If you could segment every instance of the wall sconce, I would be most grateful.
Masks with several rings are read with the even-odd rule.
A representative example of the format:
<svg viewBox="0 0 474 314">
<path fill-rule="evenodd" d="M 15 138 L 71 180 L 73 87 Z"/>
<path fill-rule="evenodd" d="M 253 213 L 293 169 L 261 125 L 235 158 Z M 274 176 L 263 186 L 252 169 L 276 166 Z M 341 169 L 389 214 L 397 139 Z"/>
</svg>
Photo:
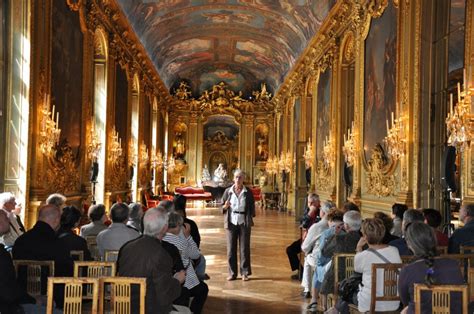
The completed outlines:
<svg viewBox="0 0 474 314">
<path fill-rule="evenodd" d="M 145 143 L 143 141 L 142 144 L 141 143 L 140 148 L 139 161 L 141 165 L 145 165 L 148 163 L 149 157 L 148 153 L 148 149 Z"/>
<path fill-rule="evenodd" d="M 165 169 L 168 173 L 171 173 L 175 171 L 176 165 L 175 160 L 172 154 L 169 155 L 169 157 L 165 157 L 163 160 L 163 156 L 160 150 L 159 149 L 157 153 L 156 154 L 152 153 L 151 164 L 153 169 L 154 169 L 160 172 Z"/>
<path fill-rule="evenodd" d="M 387 135 L 383 140 L 386 144 L 388 152 L 395 160 L 401 159 L 400 158 L 405 155 L 406 148 L 406 144 L 407 140 L 406 140 L 404 127 L 403 118 L 401 117 L 394 119 L 394 114 L 392 111 L 391 116 L 391 128 L 387 119 L 386 121 L 387 129 Z"/>
<path fill-rule="evenodd" d="M 328 135 L 323 143 L 323 152 L 322 156 L 323 158 L 324 166 L 328 169 L 334 164 L 335 156 L 334 142 L 331 134 Z"/>
<path fill-rule="evenodd" d="M 470 122 L 470 118 L 471 98 L 474 93 L 474 88 L 466 88 L 466 73 L 464 68 L 464 81 L 462 91 L 459 81 L 457 85 L 458 95 L 458 100 L 457 104 L 453 109 L 453 95 L 450 93 L 450 111 L 446 119 L 448 142 L 447 140 L 449 146 L 454 146 L 458 152 L 462 152 L 464 148 L 469 147 L 472 137 Z"/>
<path fill-rule="evenodd" d="M 112 130 L 112 132 L 110 142 L 110 147 L 108 155 L 109 155 L 109 159 L 113 164 L 117 163 L 123 152 L 122 149 L 121 142 L 121 138 L 119 138 L 119 135 L 114 126 Z"/>
<path fill-rule="evenodd" d="M 89 143 L 87 147 L 87 154 L 90 159 L 94 162 L 97 162 L 101 148 L 102 144 L 99 139 L 95 126 L 94 118 L 92 118 L 91 123 L 91 127 L 89 135 Z"/>
<path fill-rule="evenodd" d="M 269 157 L 265 165 L 265 171 L 272 175 L 274 174 L 277 174 L 279 170 L 279 161 L 277 157 L 276 156 L 273 156 Z"/>
<path fill-rule="evenodd" d="M 138 155 L 136 149 L 136 143 L 134 139 L 132 137 L 129 142 L 128 150 L 129 164 L 131 167 L 135 167 L 136 165 L 136 161 L 138 157 Z"/>
<path fill-rule="evenodd" d="M 312 167 L 314 157 L 314 153 L 312 147 L 311 138 L 309 138 L 304 151 L 303 157 L 304 157 L 306 169 L 308 169 Z"/>
<path fill-rule="evenodd" d="M 345 161 L 348 166 L 350 167 L 354 165 L 355 164 L 356 156 L 357 152 L 355 135 L 354 128 L 354 123 L 353 121 L 350 129 L 348 129 L 347 138 L 345 133 L 344 135 L 344 142 L 342 150 L 345 157 Z"/>
<path fill-rule="evenodd" d="M 290 151 L 287 151 L 287 153 L 282 152 L 280 156 L 280 158 L 278 162 L 280 172 L 281 171 L 282 172 L 291 173 L 293 168 L 294 163 L 294 159 L 292 153 L 291 155 Z"/>
<path fill-rule="evenodd" d="M 39 135 L 39 140 L 40 148 L 43 154 L 47 155 L 51 155 L 55 152 L 55 148 L 59 143 L 61 129 L 59 129 L 59 112 L 57 112 L 56 121 L 54 121 L 55 107 L 53 104 L 52 112 L 50 112 L 50 95 L 45 95 L 45 96 L 42 108 L 40 111 L 41 117 L 41 122 Z"/>
</svg>

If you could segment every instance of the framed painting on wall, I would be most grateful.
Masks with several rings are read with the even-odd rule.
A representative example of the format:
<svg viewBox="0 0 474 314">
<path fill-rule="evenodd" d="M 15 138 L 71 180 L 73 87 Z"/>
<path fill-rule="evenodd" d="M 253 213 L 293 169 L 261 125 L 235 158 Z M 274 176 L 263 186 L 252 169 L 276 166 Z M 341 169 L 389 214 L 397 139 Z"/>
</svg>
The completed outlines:
<svg viewBox="0 0 474 314">
<path fill-rule="evenodd" d="M 364 80 L 365 84 L 364 89 L 364 128 L 363 145 L 365 161 L 371 159 L 372 149 L 378 144 L 382 145 L 384 137 L 387 135 L 387 121 L 391 121 L 391 114 L 396 112 L 396 77 L 397 73 L 396 69 L 397 57 L 397 21 L 398 11 L 393 5 L 390 0 L 384 12 L 379 18 L 372 19 L 369 32 L 365 42 Z"/>
<path fill-rule="evenodd" d="M 331 80 L 332 74 L 330 68 L 327 68 L 325 72 L 320 73 L 320 75 L 317 87 L 317 111 L 316 115 L 317 119 L 316 148 L 316 156 L 318 160 L 322 159 L 323 148 L 324 142 L 329 135 L 330 131 L 330 109 L 331 97 L 330 93 L 331 89 Z"/>
</svg>

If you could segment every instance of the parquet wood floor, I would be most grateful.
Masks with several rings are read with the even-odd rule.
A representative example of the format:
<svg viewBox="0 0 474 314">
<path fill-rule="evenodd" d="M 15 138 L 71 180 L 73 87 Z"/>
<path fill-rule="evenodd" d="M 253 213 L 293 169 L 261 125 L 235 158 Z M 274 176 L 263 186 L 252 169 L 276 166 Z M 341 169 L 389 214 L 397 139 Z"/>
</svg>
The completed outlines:
<svg viewBox="0 0 474 314">
<path fill-rule="evenodd" d="M 304 313 L 309 302 L 300 295 L 301 291 L 300 283 L 290 279 L 291 273 L 285 248 L 299 236 L 299 230 L 294 217 L 287 214 L 271 210 L 263 210 L 257 209 L 257 215 L 254 221 L 256 225 L 252 228 L 251 243 L 251 261 L 253 274 L 248 282 L 242 282 L 240 275 L 236 281 L 226 282 L 227 272 L 226 239 L 223 224 L 223 217 L 218 208 L 201 208 L 197 207 L 187 209 L 187 215 L 198 224 L 202 238 L 201 243 L 201 249 L 207 260 L 207 272 L 211 278 L 207 283 L 209 287 L 209 296 L 204 308 L 204 313 Z"/>
</svg>

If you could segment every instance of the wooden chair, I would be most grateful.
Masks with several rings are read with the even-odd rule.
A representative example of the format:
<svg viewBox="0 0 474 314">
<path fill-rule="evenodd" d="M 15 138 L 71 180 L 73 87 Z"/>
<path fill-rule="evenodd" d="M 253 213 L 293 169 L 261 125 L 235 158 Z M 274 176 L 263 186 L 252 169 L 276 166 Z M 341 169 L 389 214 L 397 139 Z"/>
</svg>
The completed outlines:
<svg viewBox="0 0 474 314">
<path fill-rule="evenodd" d="M 468 313 L 468 285 L 436 285 L 428 286 L 424 284 L 414 284 L 414 293 L 415 313 L 418 314 L 422 313 L 421 310 L 421 292 L 431 293 L 432 297 L 432 313 L 443 314 L 450 314 L 451 312 L 450 308 L 451 302 L 451 292 L 457 292 L 461 293 L 462 297 L 462 313 Z"/>
<path fill-rule="evenodd" d="M 400 256 L 401 260 L 403 264 L 407 264 L 411 263 L 412 259 L 413 261 L 414 256 L 410 255 L 402 255 L 404 256 Z"/>
<path fill-rule="evenodd" d="M 332 261 L 334 268 L 334 293 L 327 296 L 327 308 L 334 306 L 336 304 L 338 295 L 338 285 L 343 279 L 348 278 L 354 273 L 354 259 L 355 253 L 340 253 L 334 255 Z M 344 275 L 341 277 L 339 276 L 341 267 L 344 267 Z"/>
<path fill-rule="evenodd" d="M 460 246 L 460 253 L 463 254 L 473 254 L 474 252 L 474 246 L 471 246 L 464 245 Z"/>
<path fill-rule="evenodd" d="M 42 288 L 47 286 L 46 282 L 46 278 L 54 276 L 54 261 L 47 261 L 25 260 L 13 260 L 13 262 L 17 276 L 21 282 L 22 280 L 22 269 L 26 269 L 26 291 L 31 295 L 37 297 L 44 295 L 45 290 L 42 294 Z M 43 270 L 47 270 L 44 273 Z"/>
<path fill-rule="evenodd" d="M 442 255 L 444 254 L 448 254 L 448 246 L 437 246 L 437 250 L 438 254 Z"/>
<path fill-rule="evenodd" d="M 458 261 L 460 266 L 461 272 L 463 276 L 464 279 L 467 280 L 467 272 L 471 265 L 473 264 L 474 260 L 474 254 L 442 254 L 444 255 L 440 255 L 440 257 L 445 258 L 454 259 Z"/>
<path fill-rule="evenodd" d="M 372 264 L 372 273 L 371 292 L 371 296 L 370 313 L 375 313 L 376 303 L 378 301 L 399 301 L 400 299 L 398 295 L 398 282 L 399 272 L 403 265 L 404 264 L 388 263 L 383 263 L 381 264 Z M 383 270 L 383 277 L 378 279 L 383 279 L 383 296 L 377 296 L 377 284 L 378 270 Z"/>
<path fill-rule="evenodd" d="M 132 285 L 138 285 L 140 290 L 139 307 L 139 314 L 145 314 L 146 279 L 147 278 L 131 277 L 104 277 L 99 279 L 100 285 L 99 307 L 100 313 L 105 313 L 105 301 L 109 297 L 105 294 L 109 292 L 107 288 L 110 286 L 110 304 L 111 310 L 106 312 L 119 314 L 132 312 L 131 306 L 132 294 Z"/>
<path fill-rule="evenodd" d="M 474 268 L 469 268 L 468 271 L 468 279 L 469 293 L 469 299 L 470 301 L 474 301 Z"/>
<path fill-rule="evenodd" d="M 87 236 L 85 237 L 87 244 L 88 248 L 91 254 L 91 257 L 95 260 L 99 260 L 99 256 L 96 238 L 96 236 Z"/>
<path fill-rule="evenodd" d="M 98 313 L 99 285 L 98 279 L 94 278 L 83 278 L 61 277 L 48 277 L 47 302 L 47 314 L 53 313 L 54 304 L 53 303 L 54 285 L 59 284 L 64 284 L 64 295 L 63 312 L 66 314 L 80 314 L 84 312 L 82 306 L 84 286 L 92 287 L 92 304 L 91 313 Z"/>
<path fill-rule="evenodd" d="M 84 251 L 80 250 L 71 250 L 70 253 L 71 258 L 75 261 L 83 261 L 84 259 Z"/>
<path fill-rule="evenodd" d="M 107 262 L 116 262 L 118 259 L 119 251 L 117 250 L 106 250 L 104 256 L 104 261 Z"/>
<path fill-rule="evenodd" d="M 112 277 L 116 276 L 116 262 L 88 261 L 74 261 L 74 277 L 86 277 L 93 278 L 108 277 Z"/>
</svg>

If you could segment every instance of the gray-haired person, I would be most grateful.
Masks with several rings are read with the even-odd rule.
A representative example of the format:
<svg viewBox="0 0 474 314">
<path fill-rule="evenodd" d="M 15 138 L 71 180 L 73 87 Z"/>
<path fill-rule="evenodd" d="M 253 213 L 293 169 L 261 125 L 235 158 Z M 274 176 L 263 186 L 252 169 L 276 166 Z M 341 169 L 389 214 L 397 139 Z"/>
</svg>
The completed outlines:
<svg viewBox="0 0 474 314">
<path fill-rule="evenodd" d="M 235 280 L 237 277 L 237 242 L 239 242 L 240 252 L 240 271 L 242 276 L 242 280 L 247 281 L 251 273 L 250 248 L 250 244 L 251 228 L 253 224 L 253 217 L 255 217 L 255 201 L 251 191 L 245 187 L 243 183 L 245 176 L 241 169 L 234 170 L 234 184 L 230 187 L 226 189 L 223 195 L 224 204 L 222 208 L 224 213 L 224 226 L 227 236 L 227 253 L 229 266 L 228 269 L 229 275 L 226 280 Z"/>
</svg>

